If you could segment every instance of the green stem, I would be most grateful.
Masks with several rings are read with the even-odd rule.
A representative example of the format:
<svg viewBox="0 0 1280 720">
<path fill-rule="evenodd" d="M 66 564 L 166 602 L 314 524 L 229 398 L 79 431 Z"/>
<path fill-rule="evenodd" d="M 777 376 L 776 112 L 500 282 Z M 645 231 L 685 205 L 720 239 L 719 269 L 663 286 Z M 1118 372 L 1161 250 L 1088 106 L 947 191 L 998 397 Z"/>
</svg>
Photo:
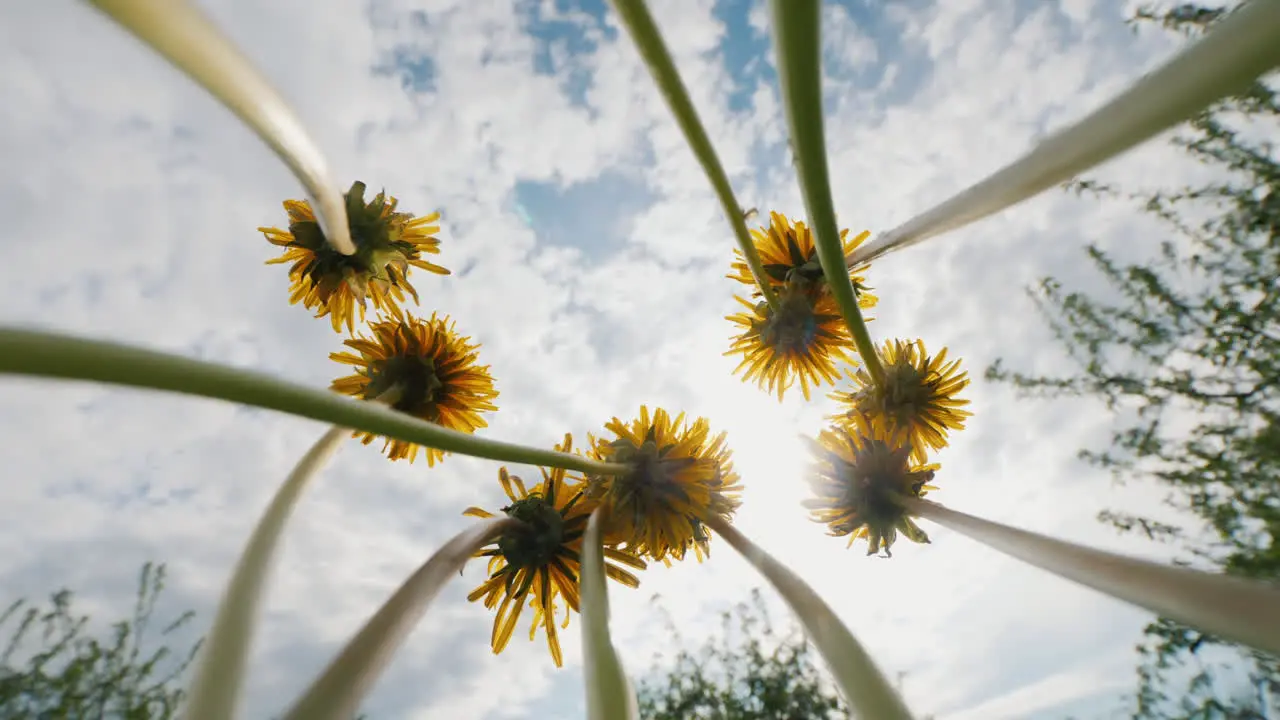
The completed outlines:
<svg viewBox="0 0 1280 720">
<path fill-rule="evenodd" d="M 581 550 L 580 597 L 587 713 L 588 720 L 637 720 L 639 716 L 635 692 L 615 648 L 610 635 L 607 578 L 602 542 L 603 508 L 598 508 L 590 514 Z"/>
<path fill-rule="evenodd" d="M 1141 77 L 1135 83 L 1090 114 L 1046 137 L 1025 155 L 859 248 L 847 260 L 851 267 L 955 230 L 1021 203 L 1127 151 L 1191 117 L 1222 98 L 1245 91 L 1253 80 L 1280 66 L 1280 2 L 1245 2 L 1163 65 Z"/>
<path fill-rule="evenodd" d="M 726 217 L 733 229 L 740 249 L 764 298 L 775 311 L 780 309 L 778 297 L 763 266 L 746 226 L 744 212 L 734 196 L 731 185 L 651 14 L 643 0 L 614 0 L 614 4 L 638 49 L 674 115 L 686 139 L 714 188 Z"/>
<path fill-rule="evenodd" d="M 975 517 L 926 500 L 898 496 L 895 501 L 911 515 L 927 519 L 1019 560 L 1202 631 L 1270 653 L 1280 653 L 1280 589 L 1273 584 L 1156 563 L 1094 549 Z"/>
<path fill-rule="evenodd" d="M 352 255 L 357 251 L 351 239 L 343 194 L 332 181 L 324 156 L 286 102 L 252 63 L 207 17 L 196 5 L 186 0 L 89 0 L 95 6 L 209 92 L 262 139 L 290 169 L 312 197 L 317 219 L 330 245 L 342 255 Z"/>
<path fill-rule="evenodd" d="M 778 59 L 780 84 L 801 188 L 810 222 L 819 259 L 827 282 L 849 328 L 855 345 L 873 380 L 878 384 L 884 383 L 884 371 L 859 308 L 855 290 L 847 267 L 833 205 L 825 147 L 821 82 L 821 3 L 817 0 L 772 0 L 775 46 Z"/>
<path fill-rule="evenodd" d="M 92 340 L 43 331 L 0 327 L 0 373 L 92 381 L 207 397 L 274 410 L 455 453 L 499 461 L 561 468 L 588 473 L 615 475 L 628 471 L 625 465 L 599 462 L 585 457 L 482 438 L 441 427 L 376 404 L 349 399 L 341 395 L 288 382 L 260 373 L 106 341 Z"/>
<path fill-rule="evenodd" d="M 201 660 L 190 688 L 185 717 L 189 720 L 217 720 L 236 716 L 255 628 L 266 591 L 272 562 L 289 519 L 307 488 L 350 433 L 347 429 L 335 426 L 327 431 L 300 460 L 272 499 L 247 543 L 228 583 L 200 656 Z"/>
<path fill-rule="evenodd" d="M 799 619 L 806 633 L 826 662 L 845 700 L 859 718 L 911 720 L 911 714 L 869 654 L 835 613 L 795 572 L 760 548 L 720 516 L 711 513 L 703 521 L 727 542 L 775 588 Z"/>
<path fill-rule="evenodd" d="M 449 581 L 461 574 L 464 566 L 479 550 L 499 537 L 503 531 L 518 522 L 507 516 L 479 523 L 455 536 L 420 566 L 361 628 L 286 714 L 286 720 L 315 720 L 321 718 L 353 718 L 364 700 L 411 633 L 420 622 L 434 599 Z"/>
</svg>

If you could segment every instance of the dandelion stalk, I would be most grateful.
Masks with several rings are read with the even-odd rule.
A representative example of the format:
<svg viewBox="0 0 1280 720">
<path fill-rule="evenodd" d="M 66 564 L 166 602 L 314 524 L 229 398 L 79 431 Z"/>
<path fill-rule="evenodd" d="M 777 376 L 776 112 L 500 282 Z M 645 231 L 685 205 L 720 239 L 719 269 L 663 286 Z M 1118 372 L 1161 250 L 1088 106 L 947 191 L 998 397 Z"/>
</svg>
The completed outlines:
<svg viewBox="0 0 1280 720">
<path fill-rule="evenodd" d="M 921 213 L 856 250 L 846 261 L 850 268 L 889 253 L 960 228 L 1029 199 L 1123 153 L 1183 121 L 1222 98 L 1246 89 L 1251 81 L 1280 65 L 1280 3 L 1276 0 L 1249 1 L 1210 28 L 1206 34 L 1156 70 L 1144 76 L 1112 100 L 1080 120 L 1046 138 L 1025 155 L 927 211 Z"/>
<path fill-rule="evenodd" d="M 350 235 L 343 195 L 332 181 L 324 157 L 289 106 L 270 84 L 196 6 L 184 0 L 88 0 L 92 4 L 142 41 L 208 91 L 255 132 L 288 167 L 315 200 L 319 210 L 319 221 L 326 237 L 337 252 L 352 256 L 356 251 Z"/>
<path fill-rule="evenodd" d="M 397 651 L 424 615 L 436 595 L 478 550 L 501 534 L 504 529 L 517 521 L 505 517 L 483 522 L 457 535 L 430 557 L 386 602 L 366 623 L 286 714 L 284 720 L 347 720 L 355 715 L 361 702 L 368 694 Z"/>
<path fill-rule="evenodd" d="M 638 713 L 636 696 L 610 638 L 608 596 L 602 539 L 601 518 L 603 510 L 597 509 L 589 517 L 583 543 L 580 585 L 585 679 L 588 720 L 636 720 Z"/>
<path fill-rule="evenodd" d="M 187 704 L 187 720 L 226 720 L 235 717 L 245 674 L 245 667 L 271 563 L 288 519 L 307 486 L 350 432 L 340 426 L 328 430 L 299 461 L 278 491 L 254 530 L 232 575 L 201 653 L 199 665 L 193 680 Z"/>
<path fill-rule="evenodd" d="M 245 404 L 339 425 L 450 452 L 506 462 L 555 467 L 602 475 L 616 475 L 629 471 L 625 465 L 595 461 L 585 457 L 482 438 L 451 430 L 372 403 L 348 399 L 337 394 L 284 381 L 265 374 L 107 341 L 93 340 L 44 331 L 0 327 L 0 373 L 90 381 L 186 394 Z"/>
<path fill-rule="evenodd" d="M 703 168 L 717 195 L 727 219 L 732 227 L 739 246 L 763 297 L 776 310 L 780 307 L 778 298 L 764 269 L 745 222 L 751 211 L 744 212 L 734 196 L 731 185 L 662 37 L 644 0 L 614 0 L 614 5 L 673 113 L 689 145 Z"/>
<path fill-rule="evenodd" d="M 818 255 L 826 280 L 848 326 L 856 347 L 872 378 L 878 385 L 884 382 L 884 370 L 858 305 L 856 293 L 848 272 L 831 193 L 825 146 L 821 78 L 821 8 L 819 0 L 772 0 L 775 46 L 777 51 L 779 78 L 798 176 Z"/>
<path fill-rule="evenodd" d="M 827 663 L 846 701 L 858 717 L 870 720 L 910 720 L 911 714 L 867 652 L 818 594 L 786 566 L 757 546 L 721 517 L 709 514 L 703 521 L 726 541 L 770 582 L 788 604 L 801 622 L 807 634 Z"/>
<path fill-rule="evenodd" d="M 1013 557 L 1050 572 L 1208 633 L 1274 654 L 1280 654 L 1280 587 L 1223 575 L 1164 565 L 1089 548 L 975 517 L 926 500 L 901 497 L 897 501 L 912 515 L 927 519 Z"/>
</svg>

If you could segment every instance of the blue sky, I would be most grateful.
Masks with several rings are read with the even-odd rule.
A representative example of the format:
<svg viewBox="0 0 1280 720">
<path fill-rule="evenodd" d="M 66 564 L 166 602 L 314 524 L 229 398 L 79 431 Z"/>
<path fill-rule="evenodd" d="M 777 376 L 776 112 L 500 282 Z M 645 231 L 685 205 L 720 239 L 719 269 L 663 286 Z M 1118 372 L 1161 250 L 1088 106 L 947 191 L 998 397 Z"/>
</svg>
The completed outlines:
<svg viewBox="0 0 1280 720">
<path fill-rule="evenodd" d="M 547 446 L 569 431 L 580 438 L 647 402 L 705 417 L 727 433 L 748 490 L 736 525 L 814 584 L 890 672 L 909 671 L 904 692 L 912 708 L 945 719 L 1111 717 L 1133 685 L 1133 648 L 1147 615 L 931 527 L 932 546 L 899 548 L 892 560 L 866 558 L 805 520 L 801 434 L 816 433 L 831 403 L 790 397 L 781 404 L 733 378 L 727 349 L 734 288 L 725 278 L 733 241 L 713 195 L 616 18 L 602 3 L 388 0 L 319 6 L 299 1 L 212 0 L 200 3 L 281 89 L 327 153 L 340 184 L 357 178 L 400 197 L 403 210 L 443 213 L 443 262 L 455 275 L 418 278 L 424 312 L 447 312 L 482 345 L 501 394 L 488 436 Z M 320 387 L 335 377 L 338 336 L 286 300 L 286 277 L 255 227 L 284 223 L 281 200 L 300 196 L 294 179 L 232 116 L 81 3 L 55 0 L 6 6 L 0 26 L 0 209 L 6 219 L 0 275 L 0 321 L 68 330 L 259 369 Z M 243 540 L 278 482 L 322 430 L 319 424 L 197 400 L 82 385 L 0 380 L 0 585 L 6 596 L 37 595 L 68 585 L 103 619 L 127 613 L 137 567 L 148 559 L 170 564 L 169 607 L 196 609 L 206 624 Z M 829 3 L 824 41 L 828 138 L 839 219 L 854 230 L 884 231 L 1011 160 L 1046 132 L 1080 116 L 1176 50 L 1176 38 L 1125 28 L 1123 4 L 1084 0 L 908 0 L 888 2 Z M 1052 193 L 998 217 L 876 262 L 868 278 L 882 299 L 871 327 L 876 338 L 922 338 L 931 349 L 948 346 L 974 376 L 971 426 L 940 454 L 939 501 L 969 512 L 1106 548 L 1162 558 L 1168 551 L 1115 535 L 1093 519 L 1101 508 L 1151 508 L 1160 495 L 1144 486 L 1121 487 L 1076 460 L 1077 449 L 1103 441 L 1115 418 L 1089 403 L 1031 403 L 981 379 L 996 357 L 1033 372 L 1070 369 L 1021 291 L 1049 272 L 1082 289 L 1098 286 L 1081 249 L 1087 240 L 1138 257 L 1164 236 L 1130 209 Z M 495 464 L 453 456 L 438 468 L 385 462 L 374 447 L 346 446 L 293 520 L 255 653 L 246 717 L 264 717 L 287 702 L 414 567 L 464 524 L 463 507 L 502 505 Z M 797 214 L 802 207 L 788 161 L 763 2 L 667 0 L 652 6 L 743 205 Z M 464 599 L 481 578 L 478 564 L 445 592 L 378 687 L 367 708 L 375 718 L 583 716 L 578 634 L 567 633 L 566 668 L 555 671 L 542 644 L 517 640 L 499 657 L 488 652 L 489 613 Z M 717 545 L 709 562 L 648 570 L 639 591 L 611 593 L 615 631 L 627 665 L 641 675 L 664 644 L 654 592 L 694 645 L 759 582 L 729 548 Z M 1099 170 L 1100 176 L 1134 187 L 1175 184 L 1198 173 L 1159 141 Z"/>
</svg>

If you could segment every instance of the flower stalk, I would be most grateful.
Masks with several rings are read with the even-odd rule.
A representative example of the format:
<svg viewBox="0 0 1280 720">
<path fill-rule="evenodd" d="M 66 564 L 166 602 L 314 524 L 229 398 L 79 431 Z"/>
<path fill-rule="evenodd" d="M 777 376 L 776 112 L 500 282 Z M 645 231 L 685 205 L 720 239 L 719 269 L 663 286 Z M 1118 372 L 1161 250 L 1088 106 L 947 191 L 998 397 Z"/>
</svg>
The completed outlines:
<svg viewBox="0 0 1280 720">
<path fill-rule="evenodd" d="M 602 522 L 603 509 L 597 508 L 589 517 L 583 543 L 580 584 L 584 667 L 588 720 L 635 720 L 639 717 L 635 692 L 617 654 L 610 636 L 607 578 L 604 557 Z"/>
<path fill-rule="evenodd" d="M 856 292 L 849 275 L 832 199 L 825 146 L 821 80 L 821 3 L 816 0 L 772 0 L 771 4 L 780 84 L 798 176 L 820 263 L 832 293 L 848 326 L 855 345 L 872 379 L 878 384 L 884 383 L 884 370 L 858 305 Z"/>
<path fill-rule="evenodd" d="M 87 381 L 188 394 L 274 410 L 463 455 L 506 462 L 555 467 L 602 475 L 618 475 L 630 470 L 626 465 L 597 461 L 583 456 L 529 447 L 457 432 L 373 403 L 349 399 L 337 394 L 281 380 L 265 374 L 112 342 L 82 338 L 46 331 L 0 327 L 0 373 Z"/>
<path fill-rule="evenodd" d="M 809 637 L 825 660 L 845 700 L 858 717 L 868 720 L 911 720 L 911 713 L 865 649 L 817 593 L 784 564 L 772 557 L 721 517 L 712 515 L 705 519 L 706 524 L 719 535 L 772 584 L 797 616 Z"/>
<path fill-rule="evenodd" d="M 673 113 L 680 128 L 711 183 L 746 261 L 765 301 L 777 311 L 780 300 L 771 285 L 746 225 L 746 221 L 752 211 L 744 211 L 734 196 L 732 187 L 663 39 L 644 0 L 614 0 L 614 5 Z"/>
<path fill-rule="evenodd" d="M 200 662 L 190 689 L 186 715 L 189 720 L 223 720 L 236 717 L 253 635 L 272 562 L 288 520 L 306 488 L 336 451 L 349 431 L 336 426 L 329 429 L 300 460 L 277 492 L 250 537 L 229 581 L 200 657 Z"/>
<path fill-rule="evenodd" d="M 344 256 L 356 253 L 348 225 L 343 196 L 332 180 L 324 156 L 285 101 L 266 79 L 193 3 L 182 0 L 88 0 L 97 8 L 150 47 L 211 94 L 259 136 L 288 167 L 316 202 L 319 210 L 318 219 L 333 248 Z"/>
<path fill-rule="evenodd" d="M 1100 108 L 1075 123 L 1050 135 L 1025 155 L 969 187 L 857 249 L 845 261 L 850 268 L 978 221 L 1029 199 L 1123 153 L 1196 114 L 1218 100 L 1247 88 L 1250 82 L 1280 65 L 1280 1 L 1246 2 L 1162 66 L 1144 76 Z"/>
<path fill-rule="evenodd" d="M 366 623 L 285 715 L 285 720 L 347 720 L 355 716 L 361 701 L 366 697 L 395 654 L 424 615 L 433 599 L 479 549 L 502 533 L 504 529 L 517 522 L 509 517 L 479 523 L 454 537 L 420 566 Z"/>
<path fill-rule="evenodd" d="M 910 515 L 924 518 L 1034 566 L 1216 636 L 1275 654 L 1280 654 L 1280 587 L 1223 575 L 1155 563 L 1098 550 L 978 518 L 926 500 L 902 497 L 896 499 Z"/>
</svg>

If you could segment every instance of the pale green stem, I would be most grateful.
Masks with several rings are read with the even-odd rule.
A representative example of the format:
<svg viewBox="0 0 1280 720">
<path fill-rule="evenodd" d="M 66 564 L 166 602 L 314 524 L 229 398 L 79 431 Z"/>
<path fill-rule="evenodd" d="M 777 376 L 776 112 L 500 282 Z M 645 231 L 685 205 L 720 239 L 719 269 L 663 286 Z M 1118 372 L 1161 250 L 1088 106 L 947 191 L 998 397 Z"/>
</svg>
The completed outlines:
<svg viewBox="0 0 1280 720">
<path fill-rule="evenodd" d="M 355 253 L 348 226 L 343 194 L 332 181 L 323 155 L 286 102 L 243 54 L 210 21 L 199 9 L 186 0 L 88 0 L 95 6 L 153 49 L 210 93 L 256 133 L 290 169 L 315 201 L 317 218 L 328 241 L 337 252 L 347 255 Z"/>
<path fill-rule="evenodd" d="M 425 614 L 431 603 L 448 581 L 461 572 L 466 562 L 516 521 L 503 517 L 485 521 L 455 536 L 421 565 L 364 625 L 284 716 L 286 720 L 351 720 L 396 653 Z"/>
<path fill-rule="evenodd" d="M 1022 561 L 1194 628 L 1274 654 L 1280 654 L 1280 586 L 1145 561 L 1081 546 L 961 513 L 930 501 L 912 498 L 899 498 L 900 504 L 912 515 L 927 519 Z"/>
<path fill-rule="evenodd" d="M 638 720 L 638 710 L 635 692 L 618 656 L 610 637 L 607 580 L 603 553 L 602 518 L 603 509 L 597 508 L 589 517 L 583 540 L 580 576 L 580 612 L 582 620 L 585 684 L 587 696 L 587 720 Z"/>
<path fill-rule="evenodd" d="M 739 247 L 763 297 L 776 312 L 780 308 L 778 298 L 765 271 L 745 222 L 746 214 L 735 198 L 728 178 L 651 14 L 643 0 L 614 0 L 614 5 L 674 115 L 688 143 L 704 170 L 716 193 L 726 217 L 734 231 Z"/>
<path fill-rule="evenodd" d="M 351 399 L 335 393 L 291 383 L 260 373 L 106 341 L 84 339 L 51 332 L 0 327 L 0 373 L 82 380 L 181 393 L 245 404 L 292 414 L 450 452 L 505 462 L 555 467 L 600 475 L 617 475 L 628 471 L 627 465 L 598 462 L 582 456 L 522 446 L 454 431 L 379 405 Z"/>
<path fill-rule="evenodd" d="M 1280 0 L 1257 0 L 1247 3 L 1208 30 L 1204 36 L 1155 71 L 1145 75 L 1125 91 L 1084 118 L 1041 141 L 1031 152 L 950 198 L 858 248 L 847 260 L 849 268 L 961 227 L 1011 207 L 1111 159 L 1165 131 L 1221 99 L 1247 88 L 1249 83 L 1280 64 Z"/>
<path fill-rule="evenodd" d="M 186 720 L 230 720 L 235 718 L 245 675 L 245 669 L 270 567 L 287 521 L 309 483 L 351 432 L 341 427 L 333 427 L 328 430 L 299 461 L 278 491 L 255 528 L 231 577 L 202 651 L 187 701 Z"/>
<path fill-rule="evenodd" d="M 821 3 L 817 0 L 771 0 L 780 86 L 800 185 L 824 276 L 848 326 L 855 345 L 873 381 L 880 386 L 884 381 L 884 370 L 859 307 L 856 293 L 847 268 L 832 198 L 824 136 L 824 112 L 821 85 Z"/>
<path fill-rule="evenodd" d="M 799 619 L 807 634 L 827 663 L 846 702 L 858 717 L 868 720 L 910 720 L 911 714 L 900 697 L 866 651 L 820 596 L 790 569 L 757 546 L 721 517 L 713 514 L 703 521 L 726 541 L 772 584 Z"/>
</svg>

